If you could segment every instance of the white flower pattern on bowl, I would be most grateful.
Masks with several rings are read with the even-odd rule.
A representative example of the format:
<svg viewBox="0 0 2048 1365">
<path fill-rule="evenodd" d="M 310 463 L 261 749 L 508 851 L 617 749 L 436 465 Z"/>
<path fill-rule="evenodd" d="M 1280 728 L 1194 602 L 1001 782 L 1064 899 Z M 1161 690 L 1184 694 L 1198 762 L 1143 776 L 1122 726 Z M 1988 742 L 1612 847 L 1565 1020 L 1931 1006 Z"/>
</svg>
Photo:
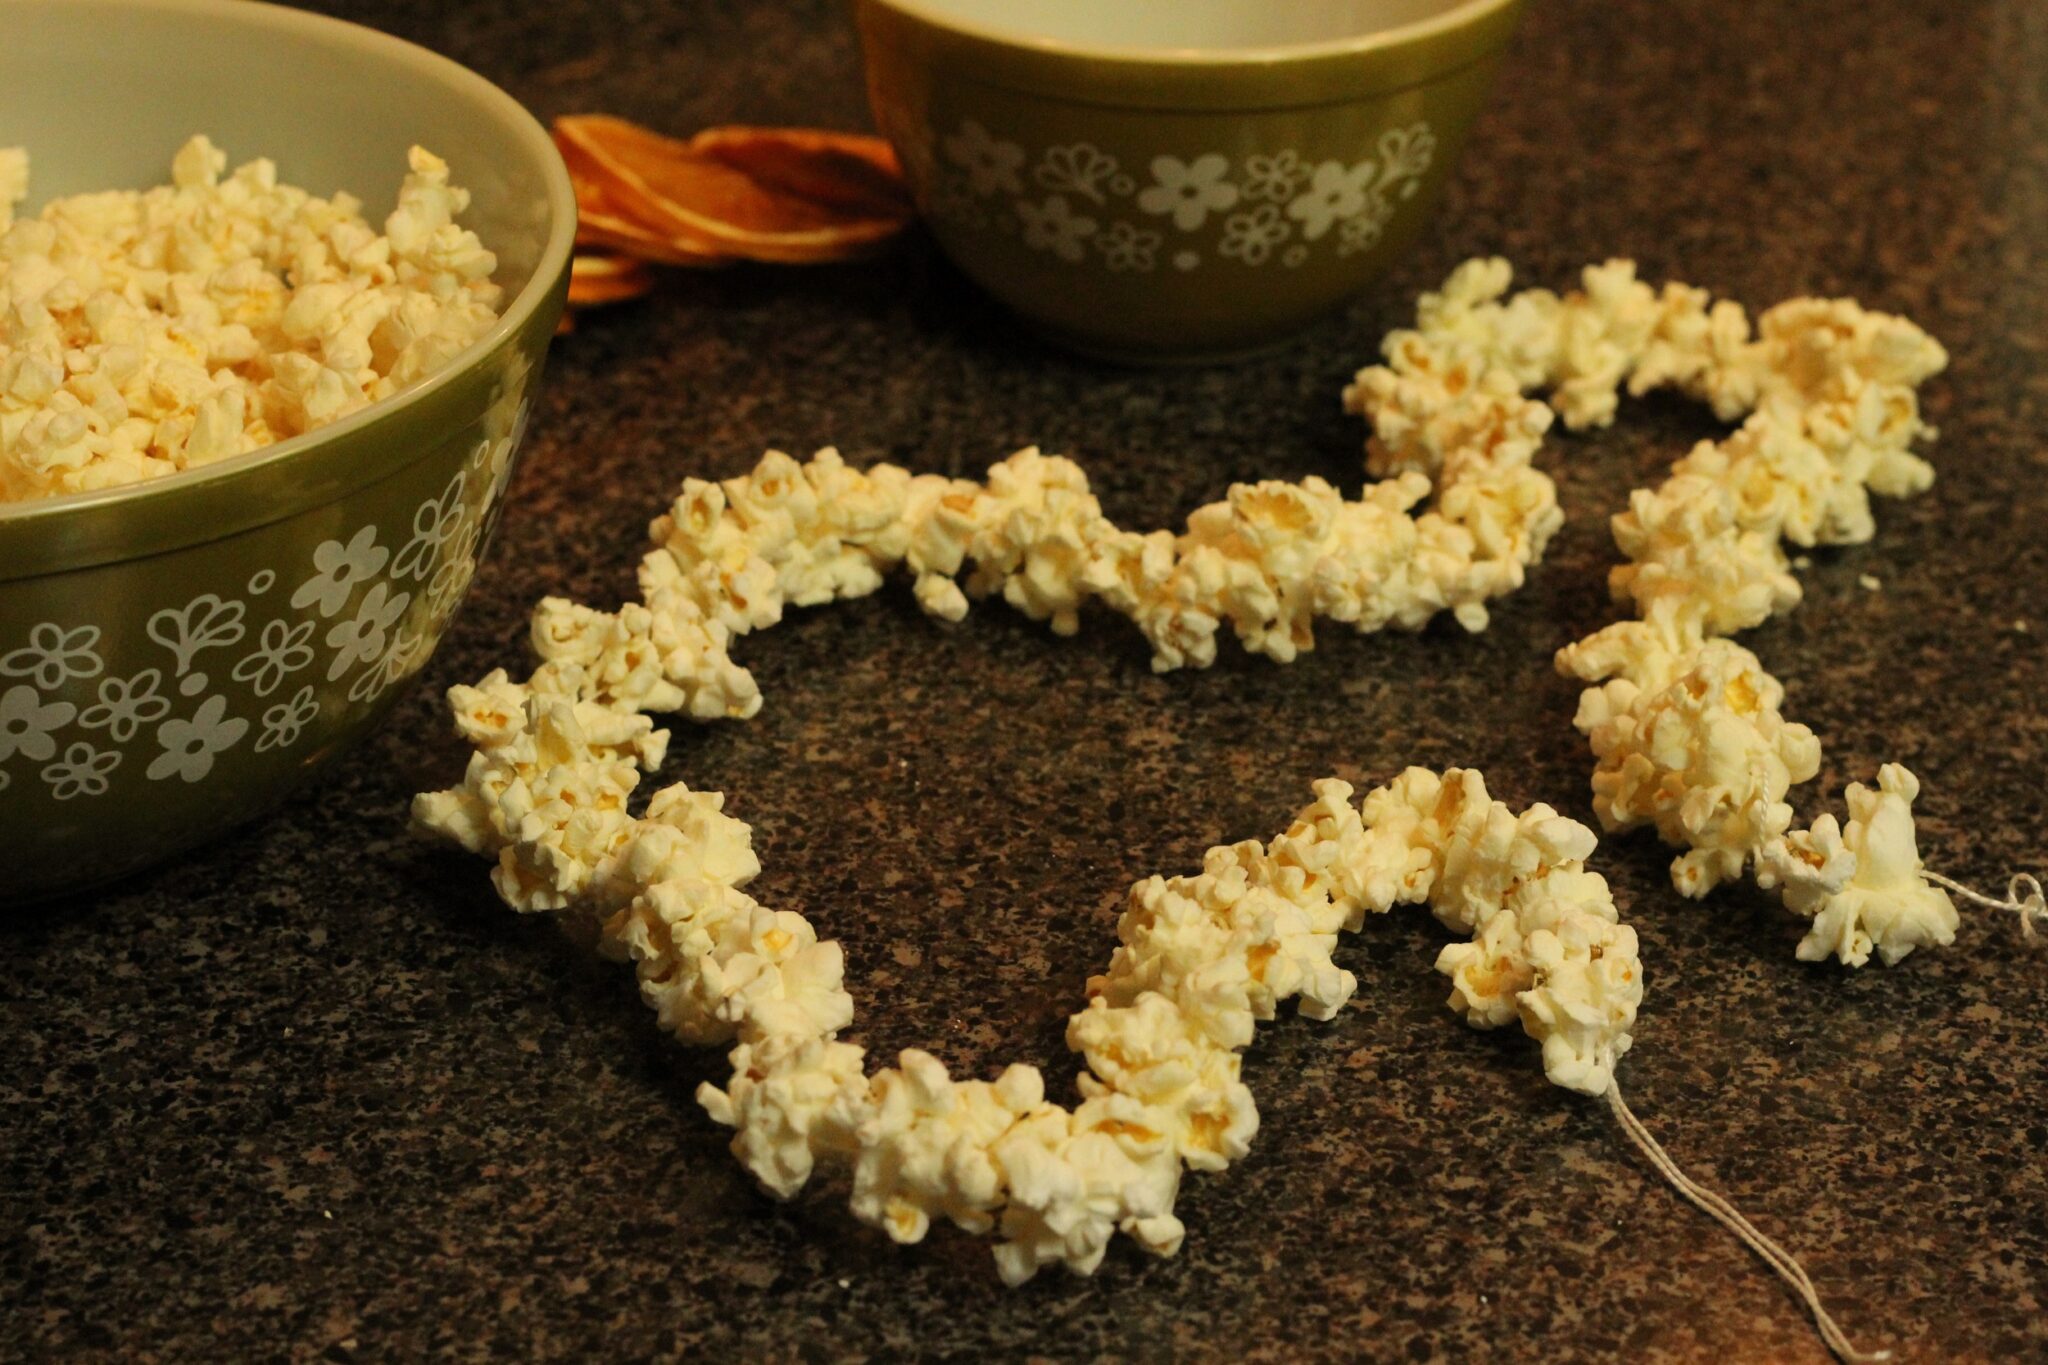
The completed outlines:
<svg viewBox="0 0 2048 1365">
<path fill-rule="evenodd" d="M 203 702 L 190 720 L 171 718 L 157 728 L 157 741 L 163 751 L 149 766 L 146 776 L 154 782 L 176 775 L 188 784 L 203 780 L 213 768 L 217 756 L 232 748 L 249 729 L 249 722 L 243 718 L 226 716 L 227 697 L 216 695 Z"/>
<path fill-rule="evenodd" d="M 351 700 L 362 701 L 374 698 L 398 682 L 421 654 L 426 637 L 422 633 L 400 628 L 392 631 L 389 645 L 370 667 L 365 669 L 350 687 L 349 696 Z"/>
<path fill-rule="evenodd" d="M 1419 122 L 1406 128 L 1388 130 L 1380 139 L 1377 149 L 1386 171 L 1381 185 L 1394 181 L 1404 182 L 1400 193 L 1403 199 L 1413 194 L 1416 182 L 1433 161 L 1436 148 L 1436 138 L 1426 122 Z"/>
<path fill-rule="evenodd" d="M 1218 248 L 1220 254 L 1238 259 L 1251 266 L 1261 265 L 1277 246 L 1290 235 L 1291 228 L 1281 217 L 1277 205 L 1266 204 L 1248 211 L 1231 215 L 1227 220 Z"/>
<path fill-rule="evenodd" d="M 1293 147 L 1249 153 L 1236 161 L 1218 151 L 1153 155 L 1142 187 L 1115 153 L 1088 141 L 1056 145 L 1035 154 L 970 118 L 942 140 L 943 164 L 935 165 L 928 209 L 934 220 L 968 230 L 1001 232 L 1060 262 L 1117 273 L 1150 272 L 1165 264 L 1185 273 L 1213 258 L 1237 268 L 1300 268 L 1317 248 L 1344 258 L 1370 250 L 1382 239 L 1399 203 L 1413 196 L 1436 157 L 1437 138 L 1424 120 L 1384 131 L 1363 159 L 1311 161 Z M 1048 195 L 1026 197 L 1022 171 L 1028 164 L 1030 181 Z M 1162 227 L 1180 239 L 1168 253 Z"/>
<path fill-rule="evenodd" d="M 257 696 L 266 697 L 276 690 L 286 676 L 303 668 L 314 659 L 314 651 L 309 644 L 316 624 L 309 619 L 290 626 L 280 619 L 265 623 L 256 649 L 236 664 L 232 672 L 233 679 L 249 682 Z"/>
<path fill-rule="evenodd" d="M 329 681 L 337 680 L 357 663 L 377 660 L 385 648 L 389 629 L 403 613 L 412 598 L 410 593 L 391 594 L 387 583 L 379 582 L 364 596 L 354 616 L 337 622 L 326 634 L 326 644 L 336 651 L 327 671 Z"/>
<path fill-rule="evenodd" d="M 1023 238 L 1026 245 L 1039 250 L 1046 250 L 1070 262 L 1082 260 L 1087 253 L 1085 239 L 1097 230 L 1097 221 L 1090 217 L 1074 215 L 1064 197 L 1052 194 L 1039 204 L 1019 199 L 1014 206 L 1023 226 Z"/>
<path fill-rule="evenodd" d="M 451 611 L 469 585 L 475 569 L 475 553 L 481 538 L 483 526 L 480 520 L 471 520 L 463 528 L 459 545 L 455 552 L 447 556 L 436 570 L 425 591 L 429 616 L 437 621 Z"/>
<path fill-rule="evenodd" d="M 59 701 L 45 703 L 34 686 L 19 683 L 0 693 L 0 762 L 18 753 L 31 760 L 40 761 L 50 759 L 56 751 L 53 735 L 72 719 L 76 709 L 71 703 Z"/>
<path fill-rule="evenodd" d="M 228 601 L 210 592 L 195 596 L 183 609 L 165 608 L 149 618 L 146 628 L 148 636 L 173 651 L 177 664 L 176 673 L 182 676 L 189 671 L 197 654 L 208 648 L 230 646 L 244 638 L 245 602 Z"/>
<path fill-rule="evenodd" d="M 1175 226 L 1184 232 L 1199 229 L 1212 211 L 1226 210 L 1238 203 L 1239 187 L 1225 179 L 1231 163 L 1221 154 L 1207 153 L 1187 163 L 1171 156 L 1155 156 L 1150 167 L 1155 182 L 1137 195 L 1138 208 L 1151 215 L 1170 215 Z"/>
<path fill-rule="evenodd" d="M 107 678 L 99 683 L 97 703 L 85 709 L 78 718 L 80 725 L 88 729 L 106 728 L 113 741 L 124 743 L 132 739 L 143 725 L 155 723 L 169 713 L 171 702 L 157 691 L 163 677 L 158 669 L 146 668 L 127 679 Z"/>
<path fill-rule="evenodd" d="M 71 677 L 89 678 L 100 674 L 103 664 L 94 648 L 100 637 L 99 627 L 85 624 L 69 631 L 53 621 L 38 624 L 31 632 L 28 644 L 0 656 L 0 675 L 31 677 L 45 691 L 58 689 Z"/>
<path fill-rule="evenodd" d="M 291 605 L 298 609 L 317 603 L 321 616 L 332 616 L 343 607 L 356 586 L 373 578 L 381 571 L 389 557 L 389 551 L 376 543 L 376 527 L 367 524 L 359 530 L 346 546 L 331 540 L 318 547 L 313 558 L 316 574 L 300 585 L 291 599 Z"/>
<path fill-rule="evenodd" d="M 1154 254 L 1163 240 L 1162 233 L 1139 228 L 1125 221 L 1115 221 L 1095 238 L 1096 249 L 1102 254 L 1105 265 L 1112 271 L 1148 271 L 1154 269 Z"/>
<path fill-rule="evenodd" d="M 1245 159 L 1244 193 L 1247 198 L 1273 202 L 1285 202 L 1293 198 L 1310 176 L 1312 171 L 1293 149 L 1285 149 L 1270 156 L 1253 154 Z"/>
<path fill-rule="evenodd" d="M 1374 195 L 1365 212 L 1344 222 L 1339 231 L 1338 251 L 1340 255 L 1358 254 L 1370 249 L 1379 241 L 1386 223 L 1391 217 L 1391 208 L 1382 196 Z"/>
<path fill-rule="evenodd" d="M 87 742 L 79 741 L 68 745 L 62 758 L 42 769 L 42 778 L 50 786 L 53 799 L 62 802 L 81 796 L 91 797 L 104 795 L 109 788 L 109 776 L 123 759 L 120 750 L 97 750 Z"/>
<path fill-rule="evenodd" d="M 263 731 L 254 745 L 257 752 L 286 747 L 296 742 L 304 727 L 319 713 L 313 687 L 309 684 L 302 687 L 291 699 L 268 708 L 262 716 Z"/>
<path fill-rule="evenodd" d="M 947 159 L 964 170 L 976 194 L 1000 193 L 1021 194 L 1023 188 L 1018 172 L 1025 160 L 1025 150 L 1017 143 L 995 139 L 978 121 L 967 120 L 958 132 L 944 139 L 943 146 Z"/>
<path fill-rule="evenodd" d="M 259 704 L 307 669 L 347 684 L 351 700 L 375 699 L 409 675 L 423 660 L 472 579 L 492 500 L 510 471 L 509 453 L 524 415 L 523 404 L 473 447 L 455 478 L 414 510 L 405 544 L 395 556 L 372 523 L 349 528 L 317 546 L 289 598 L 262 599 L 279 583 L 274 568 L 147 615 L 142 636 L 169 654 L 139 668 L 134 657 L 107 650 L 101 624 L 38 621 L 13 641 L 0 639 L 0 679 L 25 679 L 0 688 L 0 792 L 16 787 L 17 769 L 40 779 L 52 800 L 88 800 L 106 795 L 133 772 L 135 781 L 203 783 L 217 771 L 221 756 L 239 747 L 268 755 L 298 743 L 322 707 L 314 683 L 301 684 L 287 701 L 237 714 L 234 685 L 217 689 L 196 665 L 207 650 L 228 648 L 254 636 L 254 643 L 225 671 L 242 697 Z M 48 695 L 61 685 L 77 700 Z"/>
<path fill-rule="evenodd" d="M 1301 222 L 1303 238 L 1313 242 L 1325 235 L 1336 222 L 1354 217 L 1364 210 L 1380 169 L 1377 162 L 1369 159 L 1348 167 L 1334 161 L 1326 162 L 1315 168 L 1306 191 L 1287 204 L 1288 217 Z"/>
<path fill-rule="evenodd" d="M 422 504 L 415 514 L 413 534 L 392 562 L 391 571 L 394 578 L 417 578 L 425 576 L 432 564 L 435 555 L 460 528 L 463 510 L 461 497 L 465 480 L 463 472 L 458 471 L 440 497 Z"/>
<path fill-rule="evenodd" d="M 1052 191 L 1073 193 L 1100 205 L 1106 204 L 1105 188 L 1113 188 L 1119 166 L 1116 158 L 1087 143 L 1079 143 L 1069 146 L 1048 149 L 1033 173 L 1040 186 Z"/>
</svg>

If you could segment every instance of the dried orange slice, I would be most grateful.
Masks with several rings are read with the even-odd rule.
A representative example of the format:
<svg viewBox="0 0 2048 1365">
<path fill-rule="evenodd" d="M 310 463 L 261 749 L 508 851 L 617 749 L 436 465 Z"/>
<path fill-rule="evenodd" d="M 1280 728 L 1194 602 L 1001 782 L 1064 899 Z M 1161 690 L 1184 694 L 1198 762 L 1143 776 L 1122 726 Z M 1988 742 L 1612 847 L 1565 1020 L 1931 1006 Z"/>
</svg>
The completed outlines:
<svg viewBox="0 0 2048 1365">
<path fill-rule="evenodd" d="M 692 267 L 709 267 L 729 264 L 731 257 L 691 250 L 677 245 L 633 220 L 591 209 L 580 209 L 576 245 L 608 249 L 651 262 Z"/>
<path fill-rule="evenodd" d="M 805 264 L 844 258 L 896 234 L 908 219 L 902 213 L 840 207 L 776 188 L 713 155 L 625 121 L 603 116 L 573 116 L 556 120 L 556 134 L 577 173 L 601 186 L 603 201 L 618 205 L 623 217 L 657 232 L 683 251 Z"/>
<path fill-rule="evenodd" d="M 728 126 L 706 130 L 689 139 L 689 147 L 743 172 L 766 187 L 865 217 L 909 220 L 915 211 L 893 148 L 880 137 L 808 129 Z"/>
<path fill-rule="evenodd" d="M 686 238 L 651 226 L 634 217 L 605 186 L 604 172 L 572 142 L 556 132 L 555 141 L 568 166 L 578 205 L 577 244 L 605 247 L 645 259 L 684 265 L 721 265 L 729 259 L 713 242 L 693 234 Z"/>
<path fill-rule="evenodd" d="M 572 308 L 614 303 L 638 297 L 648 292 L 655 282 L 644 261 L 623 257 L 579 254 L 572 258 L 568 302 Z"/>
</svg>

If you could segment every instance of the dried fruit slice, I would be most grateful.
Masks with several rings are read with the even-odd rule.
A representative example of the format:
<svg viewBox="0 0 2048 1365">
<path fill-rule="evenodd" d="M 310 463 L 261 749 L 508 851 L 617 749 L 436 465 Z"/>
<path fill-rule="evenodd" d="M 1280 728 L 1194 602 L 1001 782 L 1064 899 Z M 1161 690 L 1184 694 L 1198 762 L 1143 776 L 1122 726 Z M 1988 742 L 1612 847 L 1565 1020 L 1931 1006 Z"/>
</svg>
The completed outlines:
<svg viewBox="0 0 2048 1365">
<path fill-rule="evenodd" d="M 554 139 L 568 166 L 578 205 L 577 244 L 605 247 L 645 259 L 680 265 L 706 266 L 726 263 L 730 258 L 709 240 L 693 234 L 687 238 L 641 222 L 605 187 L 605 173 L 577 145 L 557 132 Z"/>
<path fill-rule="evenodd" d="M 591 209 L 580 209 L 576 242 L 578 246 L 592 246 L 620 252 L 644 260 L 666 264 L 702 268 L 730 264 L 731 257 L 688 249 L 677 245 L 633 220 Z"/>
<path fill-rule="evenodd" d="M 884 214 L 836 206 L 772 187 L 714 155 L 615 118 L 576 115 L 556 120 L 556 133 L 579 173 L 601 186 L 603 200 L 617 205 L 625 218 L 656 231 L 687 252 L 742 256 L 760 260 L 806 263 L 840 259 L 866 249 L 901 230 L 907 218 L 894 211 Z M 841 176 L 841 186 L 854 184 L 852 176 Z"/>
<path fill-rule="evenodd" d="M 584 307 L 624 301 L 647 293 L 653 286 L 653 275 L 644 262 L 626 257 L 578 254 L 572 259 L 568 301 L 571 307 Z"/>
<path fill-rule="evenodd" d="M 878 137 L 808 129 L 737 126 L 710 128 L 690 138 L 689 147 L 743 172 L 766 187 L 866 217 L 908 220 L 915 212 L 896 154 L 886 141 Z"/>
</svg>

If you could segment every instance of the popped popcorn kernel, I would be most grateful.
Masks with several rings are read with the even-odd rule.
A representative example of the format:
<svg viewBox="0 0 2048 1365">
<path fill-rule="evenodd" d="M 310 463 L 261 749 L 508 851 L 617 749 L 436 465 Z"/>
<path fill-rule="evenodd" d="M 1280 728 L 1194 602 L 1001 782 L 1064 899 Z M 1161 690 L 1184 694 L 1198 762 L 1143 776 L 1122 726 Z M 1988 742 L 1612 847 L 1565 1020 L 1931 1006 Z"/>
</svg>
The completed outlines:
<svg viewBox="0 0 2048 1365">
<path fill-rule="evenodd" d="M 1787 908 L 1814 921 L 1797 950 L 1801 960 L 1818 960 L 1832 955 L 1848 966 L 1861 966 L 1874 950 L 1888 966 L 1922 946 L 1945 946 L 1952 942 L 1960 919 L 1949 893 L 1924 878 L 1910 806 L 1919 793 L 1918 779 L 1900 764 L 1882 766 L 1876 789 L 1852 782 L 1845 793 L 1851 818 L 1844 829 L 1832 815 L 1822 815 L 1808 830 L 1789 833 L 1765 849 L 1759 862 L 1758 885 L 1779 889 Z"/>
</svg>

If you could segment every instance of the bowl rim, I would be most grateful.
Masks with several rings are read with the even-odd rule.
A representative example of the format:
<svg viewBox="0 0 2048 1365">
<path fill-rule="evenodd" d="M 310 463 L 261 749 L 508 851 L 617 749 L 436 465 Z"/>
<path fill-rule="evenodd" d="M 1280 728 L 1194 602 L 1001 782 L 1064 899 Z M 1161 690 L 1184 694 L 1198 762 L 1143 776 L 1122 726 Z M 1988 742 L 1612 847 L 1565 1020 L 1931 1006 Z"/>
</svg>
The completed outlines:
<svg viewBox="0 0 2048 1365">
<path fill-rule="evenodd" d="M 1287 62 L 1358 53 L 1397 46 L 1462 27 L 1486 12 L 1511 4 L 1514 0 L 1460 0 L 1425 18 L 1356 35 L 1294 43 L 1225 47 L 1147 46 L 1132 44 L 1095 44 L 1056 39 L 969 20 L 947 11 L 943 0 L 863 0 L 869 4 L 893 10 L 932 26 L 984 42 L 1055 57 L 1096 62 L 1162 64 L 1199 68 Z"/>
<path fill-rule="evenodd" d="M 1388 29 L 1301 44 L 1216 49 L 1090 45 L 1036 37 L 959 19 L 928 0 L 853 0 L 868 65 L 870 97 L 878 100 L 902 68 L 944 70 L 948 82 L 996 88 L 1031 98 L 1102 109 L 1184 114 L 1323 109 L 1383 98 L 1446 79 L 1464 68 L 1495 57 L 1509 41 L 1525 0 L 1462 0 L 1434 15 Z"/>
<path fill-rule="evenodd" d="M 410 41 L 361 25 L 260 0 L 0 0 L 0 24 L 9 9 L 54 8 L 198 13 L 253 27 L 300 32 L 327 44 L 381 52 L 424 69 L 455 95 L 467 96 L 534 152 L 547 189 L 548 234 L 530 279 L 503 308 L 495 324 L 444 365 L 406 387 L 331 424 L 227 458 L 157 478 L 57 496 L 0 503 L 0 535 L 10 541 L 32 534 L 62 535 L 81 520 L 108 509 L 235 480 L 293 459 L 321 446 L 344 441 L 411 408 L 424 405 L 477 370 L 482 362 L 511 344 L 562 285 L 573 251 L 578 214 L 572 181 L 550 134 L 525 106 L 493 82 L 456 61 Z M 0 567 L 0 579 L 63 571 L 83 563 L 56 564 L 8 564 Z M 294 507 L 240 526 L 203 529 L 177 543 L 191 544 L 293 514 Z M 366 463 L 361 481 L 349 485 L 349 491 L 404 466 Z M 95 562 L 132 557 L 96 555 Z M 162 544 L 142 554 L 173 548 Z"/>
</svg>

